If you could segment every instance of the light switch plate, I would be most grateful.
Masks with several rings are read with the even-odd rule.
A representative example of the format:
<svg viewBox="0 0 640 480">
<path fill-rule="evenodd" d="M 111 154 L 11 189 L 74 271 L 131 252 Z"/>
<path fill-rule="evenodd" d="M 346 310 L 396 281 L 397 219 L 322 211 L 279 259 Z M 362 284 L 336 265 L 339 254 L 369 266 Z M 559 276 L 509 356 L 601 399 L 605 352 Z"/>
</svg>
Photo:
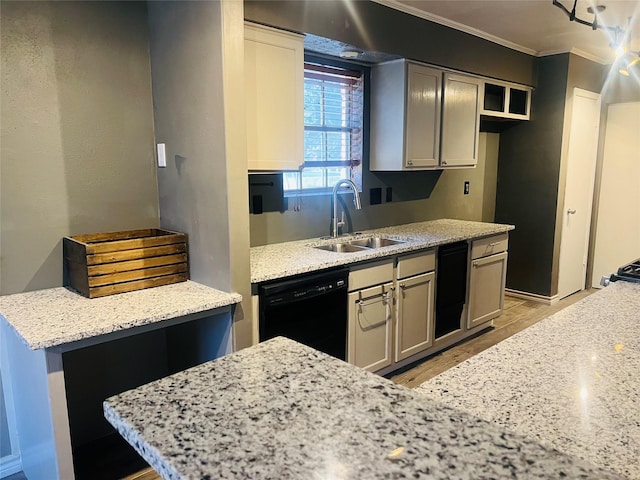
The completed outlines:
<svg viewBox="0 0 640 480">
<path fill-rule="evenodd" d="M 166 150 L 165 145 L 164 143 L 161 143 L 157 144 L 157 157 L 158 167 L 165 167 L 167 166 L 166 159 Z"/>
</svg>

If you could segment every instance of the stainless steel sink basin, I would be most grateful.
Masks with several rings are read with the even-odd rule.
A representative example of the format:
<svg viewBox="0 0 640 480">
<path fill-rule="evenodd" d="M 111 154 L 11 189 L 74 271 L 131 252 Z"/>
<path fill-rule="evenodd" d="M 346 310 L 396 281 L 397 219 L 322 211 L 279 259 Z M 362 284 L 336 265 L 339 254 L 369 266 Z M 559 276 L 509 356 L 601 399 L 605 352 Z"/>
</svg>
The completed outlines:
<svg viewBox="0 0 640 480">
<path fill-rule="evenodd" d="M 369 237 L 367 238 L 355 239 L 333 244 L 315 246 L 314 248 L 340 253 L 359 252 L 403 243 L 407 243 L 405 241 L 392 239 L 383 237 Z"/>
<path fill-rule="evenodd" d="M 356 252 L 360 252 L 368 249 L 362 246 L 354 245 L 348 243 L 339 243 L 326 245 L 322 245 L 314 247 L 315 248 L 335 252 L 341 253 Z"/>
<path fill-rule="evenodd" d="M 357 240 L 353 240 L 349 242 L 351 245 L 355 245 L 362 246 L 368 248 L 379 248 L 398 244 L 405 243 L 404 241 L 381 237 L 371 237 Z"/>
</svg>

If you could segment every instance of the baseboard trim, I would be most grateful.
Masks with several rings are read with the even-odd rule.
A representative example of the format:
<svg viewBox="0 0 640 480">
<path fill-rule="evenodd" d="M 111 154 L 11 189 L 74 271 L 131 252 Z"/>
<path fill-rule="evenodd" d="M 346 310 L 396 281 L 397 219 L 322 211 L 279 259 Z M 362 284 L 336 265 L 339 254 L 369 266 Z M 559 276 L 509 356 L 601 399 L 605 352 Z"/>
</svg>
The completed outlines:
<svg viewBox="0 0 640 480">
<path fill-rule="evenodd" d="M 514 290 L 506 288 L 505 290 L 505 294 L 513 297 L 520 298 L 537 302 L 542 303 L 548 305 L 554 305 L 560 300 L 557 294 L 552 296 L 547 296 Z"/>
<path fill-rule="evenodd" d="M 0 458 L 0 478 L 4 478 L 17 473 L 22 470 L 22 466 L 21 462 L 20 455 L 14 454 Z"/>
</svg>

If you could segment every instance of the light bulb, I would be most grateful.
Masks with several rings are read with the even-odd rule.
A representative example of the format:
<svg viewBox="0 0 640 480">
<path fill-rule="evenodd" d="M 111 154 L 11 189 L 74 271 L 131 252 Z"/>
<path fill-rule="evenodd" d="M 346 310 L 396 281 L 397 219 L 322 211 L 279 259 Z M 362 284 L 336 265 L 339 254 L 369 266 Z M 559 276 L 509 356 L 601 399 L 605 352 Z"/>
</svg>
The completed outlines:
<svg viewBox="0 0 640 480">
<path fill-rule="evenodd" d="M 625 55 L 626 51 L 626 47 L 622 45 L 618 45 L 615 50 L 616 56 L 618 58 L 619 58 Z"/>
</svg>

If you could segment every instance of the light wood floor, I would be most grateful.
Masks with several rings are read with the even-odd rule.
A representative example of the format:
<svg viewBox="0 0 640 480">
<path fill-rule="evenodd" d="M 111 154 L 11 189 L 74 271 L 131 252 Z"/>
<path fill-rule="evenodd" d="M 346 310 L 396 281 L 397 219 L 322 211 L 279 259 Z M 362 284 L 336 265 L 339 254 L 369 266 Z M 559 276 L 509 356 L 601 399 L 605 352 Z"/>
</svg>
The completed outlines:
<svg viewBox="0 0 640 480">
<path fill-rule="evenodd" d="M 390 377 L 393 382 L 413 388 L 463 361 L 520 331 L 542 320 L 556 312 L 580 300 L 596 290 L 591 289 L 579 292 L 568 297 L 551 306 L 540 303 L 507 296 L 505 300 L 505 306 L 503 314 L 494 321 L 494 326 L 489 330 L 475 337 L 468 339 L 418 363 Z M 162 480 L 159 475 L 150 467 L 126 477 L 121 480 Z M 4 480 L 26 480 L 25 476 L 21 472 Z"/>
<path fill-rule="evenodd" d="M 503 314 L 494 321 L 494 325 L 491 329 L 480 334 L 426 359 L 404 371 L 389 377 L 392 381 L 410 388 L 414 388 L 424 382 L 480 352 L 498 343 L 516 333 L 546 318 L 556 312 L 582 299 L 597 290 L 592 289 L 581 291 L 561 300 L 553 305 L 547 305 L 537 302 L 506 296 Z"/>
</svg>

